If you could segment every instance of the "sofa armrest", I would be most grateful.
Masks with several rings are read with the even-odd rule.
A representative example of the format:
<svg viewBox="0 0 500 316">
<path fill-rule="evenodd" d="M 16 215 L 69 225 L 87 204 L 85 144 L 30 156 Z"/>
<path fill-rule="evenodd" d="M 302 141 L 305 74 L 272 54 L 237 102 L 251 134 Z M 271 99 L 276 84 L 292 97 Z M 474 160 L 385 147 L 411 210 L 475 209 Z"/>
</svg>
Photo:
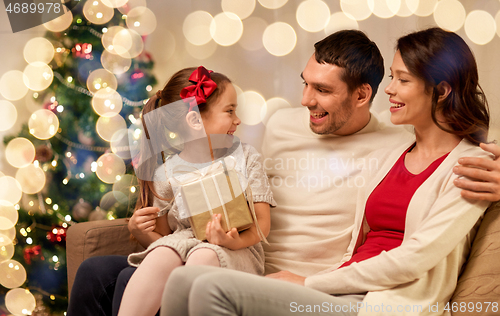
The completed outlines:
<svg viewBox="0 0 500 316">
<path fill-rule="evenodd" d="M 461 303 L 466 305 L 470 303 L 475 304 L 482 305 L 482 313 L 477 312 L 479 311 L 475 307 L 471 313 L 467 307 L 465 312 L 460 312 L 460 308 L 452 315 L 498 315 L 498 310 L 494 312 L 491 304 L 487 313 L 485 310 L 489 302 L 499 304 L 500 294 L 500 203 L 495 203 L 487 210 L 478 230 L 477 234 L 474 240 L 468 260 L 460 277 L 454 294 L 450 303 L 460 306 Z"/>
<path fill-rule="evenodd" d="M 90 257 L 104 255 L 127 255 L 131 253 L 145 250 L 137 241 L 130 239 L 130 234 L 127 227 L 127 222 L 124 218 L 115 220 L 104 220 L 79 223 L 71 226 L 67 229 L 66 244 L 67 270 L 68 278 L 68 291 L 70 293 L 77 270 L 81 263 L 86 259 Z"/>
</svg>

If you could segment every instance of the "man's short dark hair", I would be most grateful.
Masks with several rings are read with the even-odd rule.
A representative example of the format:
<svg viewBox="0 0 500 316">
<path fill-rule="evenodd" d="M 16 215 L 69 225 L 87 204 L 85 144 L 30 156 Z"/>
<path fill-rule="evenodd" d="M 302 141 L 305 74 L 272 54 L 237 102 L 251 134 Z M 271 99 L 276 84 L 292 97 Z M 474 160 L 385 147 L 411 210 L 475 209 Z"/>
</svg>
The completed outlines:
<svg viewBox="0 0 500 316">
<path fill-rule="evenodd" d="M 382 56 L 376 44 L 367 37 L 363 32 L 356 30 L 342 30 L 328 36 L 314 45 L 315 49 L 315 58 L 318 63 L 325 63 L 335 65 L 344 69 L 341 79 L 347 84 L 350 93 L 363 84 L 368 83 L 371 87 L 373 92 L 370 101 L 371 104 L 377 92 L 380 83 L 384 75 L 384 64 Z"/>
</svg>

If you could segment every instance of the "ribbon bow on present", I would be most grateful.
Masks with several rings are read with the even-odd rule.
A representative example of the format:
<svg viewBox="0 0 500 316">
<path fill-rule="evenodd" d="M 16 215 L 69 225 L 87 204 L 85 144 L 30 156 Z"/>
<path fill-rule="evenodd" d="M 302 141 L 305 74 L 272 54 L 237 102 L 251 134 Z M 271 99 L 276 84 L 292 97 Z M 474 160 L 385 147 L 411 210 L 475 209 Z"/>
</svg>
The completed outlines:
<svg viewBox="0 0 500 316">
<path fill-rule="evenodd" d="M 204 67 L 200 66 L 189 76 L 189 81 L 193 83 L 193 85 L 186 87 L 181 90 L 180 97 L 183 99 L 191 99 L 189 102 L 189 112 L 193 109 L 194 106 L 201 104 L 206 103 L 206 99 L 214 92 L 218 85 L 211 79 L 210 73 L 213 72 L 208 70 Z"/>
</svg>

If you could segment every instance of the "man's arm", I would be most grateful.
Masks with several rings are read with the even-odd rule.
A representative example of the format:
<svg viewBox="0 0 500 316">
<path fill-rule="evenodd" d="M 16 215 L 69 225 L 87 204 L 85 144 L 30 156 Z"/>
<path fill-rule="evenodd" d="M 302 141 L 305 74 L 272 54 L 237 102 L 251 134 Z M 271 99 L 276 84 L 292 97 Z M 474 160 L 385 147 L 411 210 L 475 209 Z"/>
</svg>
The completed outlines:
<svg viewBox="0 0 500 316">
<path fill-rule="evenodd" d="M 455 180 L 454 184 L 459 188 L 463 189 L 461 195 L 465 198 L 476 200 L 496 201 L 500 200 L 500 147 L 497 145 L 492 143 L 488 144 L 480 143 L 481 148 L 493 154 L 495 157 L 494 161 L 483 158 L 464 157 L 458 160 L 460 165 L 453 168 L 454 173 L 461 176 L 465 176 L 473 180 L 464 179 L 464 178 Z"/>
</svg>

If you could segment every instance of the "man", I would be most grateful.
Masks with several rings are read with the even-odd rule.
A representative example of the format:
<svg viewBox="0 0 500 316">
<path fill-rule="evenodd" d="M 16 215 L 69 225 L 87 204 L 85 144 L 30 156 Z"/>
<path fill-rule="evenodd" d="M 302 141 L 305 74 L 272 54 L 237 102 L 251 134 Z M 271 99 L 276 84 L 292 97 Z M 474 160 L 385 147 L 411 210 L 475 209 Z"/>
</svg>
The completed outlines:
<svg viewBox="0 0 500 316">
<path fill-rule="evenodd" d="M 266 246 L 266 278 L 230 271 L 200 267 L 193 269 L 186 267 L 178 269 L 171 275 L 164 292 L 162 315 L 182 315 L 188 312 L 193 315 L 230 314 L 259 315 L 279 315 L 294 312 L 318 313 L 335 311 L 347 315 L 356 314 L 355 306 L 364 299 L 362 295 L 333 296 L 314 290 L 314 279 L 308 277 L 330 268 L 340 261 L 351 239 L 358 191 L 369 181 L 361 176 L 364 169 L 377 169 L 379 162 L 368 157 L 371 152 L 392 144 L 397 145 L 411 138 L 411 134 L 398 127 L 388 127 L 378 121 L 369 109 L 384 74 L 383 59 L 376 45 L 360 31 L 340 31 L 315 44 L 315 53 L 309 60 L 302 74 L 304 85 L 302 104 L 305 108 L 295 108 L 278 111 L 268 122 L 262 151 L 265 158 L 265 166 L 278 207 L 271 211 L 272 225 L 268 240 L 270 244 Z M 474 190 L 463 192 L 465 197 L 498 200 L 497 183 L 474 183 L 459 179 L 457 186 Z M 495 182 L 496 173 L 462 167 L 458 167 L 456 173 Z M 465 165 L 474 164 L 489 170 L 497 170 L 495 162 L 468 158 L 461 162 Z M 498 155 L 498 146 L 489 146 L 490 151 Z"/>
</svg>

